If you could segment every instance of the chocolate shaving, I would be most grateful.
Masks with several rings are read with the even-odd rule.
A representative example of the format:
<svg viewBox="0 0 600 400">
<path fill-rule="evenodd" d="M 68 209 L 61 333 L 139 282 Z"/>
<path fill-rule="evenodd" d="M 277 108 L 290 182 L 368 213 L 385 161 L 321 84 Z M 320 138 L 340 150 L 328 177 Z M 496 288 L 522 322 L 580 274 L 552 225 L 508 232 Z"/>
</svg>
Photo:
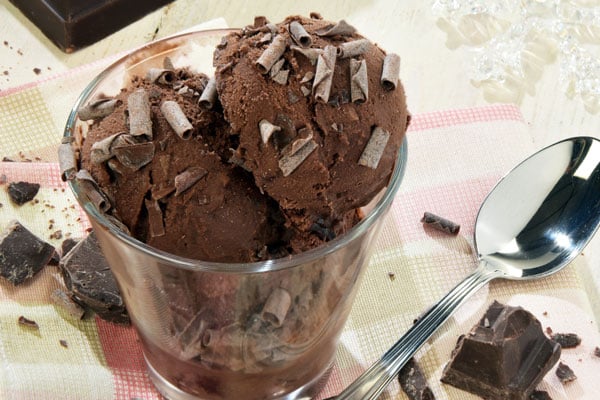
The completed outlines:
<svg viewBox="0 0 600 400">
<path fill-rule="evenodd" d="M 282 288 L 276 288 L 269 296 L 266 301 L 261 312 L 261 318 L 276 327 L 281 327 L 291 305 L 291 297 L 288 291 Z"/>
<path fill-rule="evenodd" d="M 336 59 L 336 47 L 329 45 L 327 45 L 318 57 L 314 81 L 313 83 L 312 92 L 316 100 L 327 103 L 329 99 Z"/>
<path fill-rule="evenodd" d="M 76 174 L 75 178 L 92 204 L 101 211 L 104 212 L 108 211 L 111 207 L 110 201 L 106 195 L 101 190 L 96 182 L 89 172 L 85 169 L 81 169 Z"/>
<path fill-rule="evenodd" d="M 100 99 L 93 100 L 86 105 L 80 108 L 77 112 L 79 119 L 83 121 L 88 120 L 93 120 L 102 118 L 113 113 L 116 108 L 122 103 L 121 100 L 109 98 L 104 98 Z"/>
<path fill-rule="evenodd" d="M 395 89 L 397 85 L 399 80 L 400 64 L 400 57 L 396 54 L 390 53 L 384 58 L 381 79 L 381 84 L 385 90 L 390 91 Z"/>
<path fill-rule="evenodd" d="M 165 187 L 160 189 L 152 187 L 151 195 L 152 199 L 156 200 L 160 200 L 166 197 L 172 193 L 176 189 L 173 187 Z"/>
<path fill-rule="evenodd" d="M 256 62 L 256 65 L 259 69 L 262 74 L 268 73 L 272 67 L 279 59 L 284 53 L 286 48 L 287 42 L 286 38 L 282 35 L 277 35 L 269 45 L 263 52 L 259 58 Z"/>
<path fill-rule="evenodd" d="M 318 146 L 316 142 L 311 139 L 295 152 L 291 154 L 286 154 L 281 157 L 278 164 L 282 172 L 284 177 L 288 176 L 298 168 L 301 164 Z"/>
<path fill-rule="evenodd" d="M 165 101 L 161 104 L 160 108 L 163 115 L 171 127 L 179 137 L 185 140 L 190 138 L 193 130 L 193 126 L 189 121 L 178 103 L 174 101 Z"/>
<path fill-rule="evenodd" d="M 31 320 L 23 316 L 19 316 L 18 321 L 19 324 L 30 328 L 39 329 L 39 325 L 33 320 Z"/>
<path fill-rule="evenodd" d="M 313 136 L 311 131 L 305 127 L 299 130 L 298 133 L 299 138 L 295 140 L 287 146 L 282 150 L 282 154 L 289 155 L 294 155 L 304 147 L 308 142 L 312 140 Z"/>
<path fill-rule="evenodd" d="M 295 45 L 291 45 L 290 49 L 296 52 L 298 52 L 304 56 L 310 61 L 311 65 L 315 65 L 317 62 L 319 56 L 323 51 L 323 49 L 317 48 L 303 48 Z"/>
<path fill-rule="evenodd" d="M 412 357 L 400 371 L 398 375 L 398 380 L 402 389 L 410 400 L 435 400 L 435 396 L 429 387 L 425 375 L 420 367 Z"/>
<path fill-rule="evenodd" d="M 216 81 L 215 77 L 213 75 L 208 81 L 205 88 L 202 93 L 199 100 L 199 104 L 203 109 L 208 110 L 213 108 L 217 100 L 217 96 Z"/>
<path fill-rule="evenodd" d="M 93 164 L 99 164 L 108 160 L 114 156 L 113 152 L 111 151 L 112 145 L 116 138 L 124 134 L 124 132 L 120 132 L 107 137 L 94 143 L 93 144 L 90 151 L 90 158 Z"/>
<path fill-rule="evenodd" d="M 149 98 L 147 91 L 141 87 L 129 94 L 127 107 L 129 120 L 129 133 L 134 136 L 144 136 L 151 140 L 152 138 L 152 131 L 151 110 Z"/>
<path fill-rule="evenodd" d="M 166 232 L 165 231 L 163 216 L 163 213 L 157 200 L 151 200 L 145 199 L 144 201 L 146 209 L 148 213 L 149 229 L 149 233 L 151 237 L 155 237 L 164 236 Z"/>
<path fill-rule="evenodd" d="M 303 86 L 300 87 L 300 89 L 304 96 L 309 96 L 311 93 L 311 89 L 303 85 Z"/>
<path fill-rule="evenodd" d="M 350 68 L 351 82 L 350 86 L 351 92 L 351 101 L 355 103 L 360 103 L 365 102 L 368 98 L 368 84 L 367 67 L 365 59 L 359 61 L 351 58 L 350 63 Z"/>
<path fill-rule="evenodd" d="M 259 41 L 260 44 L 271 42 L 273 36 L 271 32 L 266 32 L 261 38 Z"/>
<path fill-rule="evenodd" d="M 20 206 L 34 199 L 38 192 L 40 188 L 40 184 L 36 183 L 32 183 L 23 181 L 9 183 L 7 189 L 8 195 L 11 201 L 16 204 Z"/>
<path fill-rule="evenodd" d="M 312 71 L 308 71 L 302 78 L 300 81 L 301 84 L 311 82 L 315 75 Z"/>
<path fill-rule="evenodd" d="M 170 70 L 172 71 L 176 69 L 172 60 L 169 56 L 165 56 L 163 60 L 163 68 L 166 70 Z"/>
<path fill-rule="evenodd" d="M 190 167 L 183 172 L 177 175 L 174 180 L 175 190 L 175 196 L 177 196 L 191 187 L 203 177 L 208 174 L 208 171 L 200 167 Z"/>
<path fill-rule="evenodd" d="M 555 372 L 556 375 L 560 380 L 563 384 L 573 381 L 577 379 L 577 377 L 572 369 L 566 364 L 562 362 L 559 362 L 558 366 Z"/>
<path fill-rule="evenodd" d="M 12 220 L 8 224 L 5 230 L 0 236 L 0 275 L 16 286 L 31 278 L 45 267 L 51 260 L 55 253 L 55 248 L 32 233 L 16 220 Z"/>
<path fill-rule="evenodd" d="M 264 144 L 267 144 L 270 138 L 274 132 L 276 132 L 281 131 L 281 127 L 275 125 L 264 119 L 259 122 L 259 128 L 262 140 Z"/>
<path fill-rule="evenodd" d="M 146 80 L 152 83 L 156 83 L 166 85 L 172 84 L 175 79 L 175 75 L 173 69 L 154 68 L 150 68 L 146 74 Z"/>
<path fill-rule="evenodd" d="M 292 37 L 296 43 L 303 47 L 308 47 L 312 44 L 312 40 L 310 36 L 302 25 L 297 21 L 292 21 L 289 25 L 289 31 Z"/>
<path fill-rule="evenodd" d="M 325 28 L 315 32 L 318 36 L 333 36 L 337 35 L 348 36 L 354 34 L 357 30 L 343 19 L 334 25 Z"/>
<path fill-rule="evenodd" d="M 79 320 L 83 318 L 85 311 L 83 307 L 78 304 L 66 293 L 60 289 L 56 289 L 51 293 L 50 297 L 53 303 L 65 310 L 72 318 Z"/>
<path fill-rule="evenodd" d="M 285 85 L 287 83 L 289 72 L 289 70 L 281 70 L 274 76 L 272 77 L 273 81 L 281 85 Z"/>
<path fill-rule="evenodd" d="M 581 342 L 581 338 L 577 334 L 573 333 L 556 333 L 551 335 L 551 339 L 559 343 L 563 349 L 568 348 L 574 348 L 578 346 Z"/>
<path fill-rule="evenodd" d="M 337 53 L 338 57 L 343 58 L 348 58 L 360 55 L 366 52 L 370 45 L 370 41 L 367 39 L 359 39 L 352 41 L 343 43 L 339 45 L 337 49 Z"/>
<path fill-rule="evenodd" d="M 380 127 L 375 127 L 372 132 L 371 136 L 360 157 L 358 164 L 372 169 L 376 169 L 383 154 L 390 135 L 389 133 Z"/>
<path fill-rule="evenodd" d="M 454 222 L 434 214 L 429 212 L 424 212 L 424 216 L 420 219 L 423 224 L 439 231 L 447 233 L 451 235 L 457 235 L 460 230 L 460 225 L 455 223 Z"/>
<path fill-rule="evenodd" d="M 137 143 L 124 145 L 114 145 L 112 151 L 121 164 L 130 169 L 135 171 L 138 170 L 149 163 L 154 158 L 154 144 L 151 142 L 145 142 L 141 143 Z"/>
</svg>

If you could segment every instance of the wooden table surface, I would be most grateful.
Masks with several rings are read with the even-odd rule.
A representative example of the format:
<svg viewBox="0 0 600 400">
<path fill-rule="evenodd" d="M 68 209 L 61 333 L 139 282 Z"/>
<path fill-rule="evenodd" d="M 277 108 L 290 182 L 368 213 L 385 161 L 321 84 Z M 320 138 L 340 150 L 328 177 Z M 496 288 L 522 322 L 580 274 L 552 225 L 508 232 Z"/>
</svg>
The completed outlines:
<svg viewBox="0 0 600 400">
<path fill-rule="evenodd" d="M 222 17 L 230 27 L 240 27 L 251 23 L 255 15 L 265 15 L 272 21 L 278 21 L 291 14 L 307 14 L 316 10 L 329 20 L 345 19 L 386 50 L 399 53 L 402 59 L 401 78 L 405 86 L 410 110 L 415 113 L 454 108 L 462 108 L 489 104 L 484 97 L 482 89 L 474 86 L 468 72 L 472 59 L 472 53 L 465 45 L 452 49 L 447 46 L 447 33 L 438 26 L 438 17 L 432 11 L 431 2 L 419 0 L 344 0 L 306 0 L 302 2 L 287 0 L 265 1 L 178 0 L 152 13 L 93 45 L 70 54 L 63 53 L 55 46 L 7 0 L 0 1 L 0 91 L 50 76 L 131 48 L 149 41 L 169 35 L 211 19 Z M 579 97 L 569 98 L 561 88 L 558 61 L 545 67 L 539 80 L 517 103 L 530 127 L 531 137 L 538 148 L 565 137 L 580 135 L 600 137 L 600 114 L 587 111 Z M 585 252 L 593 257 L 589 264 L 592 268 L 581 272 L 591 295 L 591 299 L 598 317 L 600 308 L 597 294 L 600 287 L 600 259 L 595 249 L 600 249 L 600 238 L 596 237 Z"/>
</svg>

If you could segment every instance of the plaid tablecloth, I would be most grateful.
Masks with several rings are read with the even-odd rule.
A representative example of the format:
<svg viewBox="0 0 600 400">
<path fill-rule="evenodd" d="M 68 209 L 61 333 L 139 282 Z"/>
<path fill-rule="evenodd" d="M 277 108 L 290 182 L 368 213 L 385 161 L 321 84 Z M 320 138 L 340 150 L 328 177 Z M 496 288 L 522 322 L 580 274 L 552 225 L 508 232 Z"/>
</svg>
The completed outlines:
<svg viewBox="0 0 600 400">
<path fill-rule="evenodd" d="M 473 270 L 475 263 L 472 238 L 476 213 L 482 200 L 499 178 L 524 157 L 535 150 L 519 110 L 510 105 L 495 105 L 480 108 L 460 109 L 414 115 L 408 134 L 408 165 L 404 180 L 381 234 L 338 348 L 337 361 L 322 397 L 327 397 L 339 392 L 375 360 L 410 326 L 415 318 Z M 92 316 L 80 321 L 72 319 L 50 301 L 50 293 L 61 285 L 58 268 L 49 266 L 33 279 L 17 288 L 0 279 L 0 399 L 160 399 L 146 374 L 139 342 L 132 328 L 111 324 Z M 0 230 L 4 229 L 10 220 L 17 219 L 45 240 L 58 246 L 62 239 L 53 238 L 59 229 L 64 237 L 83 235 L 89 224 L 67 187 L 59 180 L 56 151 L 70 107 L 83 87 L 110 60 L 104 60 L 43 81 L 0 93 L 0 154 L 16 162 L 0 162 L 0 173 L 9 182 L 22 180 L 40 183 L 41 187 L 35 202 L 16 207 L 8 199 L 4 183 L 0 188 Z M 555 399 L 597 399 L 600 394 L 600 358 L 594 356 L 594 348 L 600 345 L 600 335 L 575 265 L 571 265 L 552 277 L 537 281 L 523 282 L 495 281 L 472 297 L 416 355 L 438 399 L 469 399 L 474 397 L 439 382 L 442 370 L 459 335 L 468 331 L 493 300 L 522 306 L 535 314 L 544 326 L 556 332 L 575 332 L 584 339 L 579 347 L 563 351 L 561 359 L 572 367 L 579 379 L 566 385 L 561 384 L 552 370 L 540 385 Z M 420 219 L 424 211 L 431 211 L 460 223 L 463 227 L 456 238 L 423 229 Z M 404 399 L 395 382 L 381 399 Z M 16 323 L 20 315 L 38 322 L 39 330 Z M 587 263 L 584 255 L 572 263 Z"/>
</svg>

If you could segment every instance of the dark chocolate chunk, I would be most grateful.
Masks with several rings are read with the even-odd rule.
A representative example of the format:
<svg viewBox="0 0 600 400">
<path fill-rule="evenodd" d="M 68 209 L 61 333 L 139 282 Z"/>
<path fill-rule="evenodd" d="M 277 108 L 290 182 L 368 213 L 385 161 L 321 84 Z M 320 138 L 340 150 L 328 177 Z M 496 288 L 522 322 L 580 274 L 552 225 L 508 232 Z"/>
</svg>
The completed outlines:
<svg viewBox="0 0 600 400">
<path fill-rule="evenodd" d="M 62 339 L 60 340 L 59 341 L 60 345 L 65 348 L 68 348 L 68 344 L 66 340 Z"/>
<path fill-rule="evenodd" d="M 460 225 L 453 222 L 449 220 L 429 212 L 425 212 L 421 220 L 423 224 L 437 230 L 453 235 L 457 235 L 460 230 Z"/>
<path fill-rule="evenodd" d="M 61 253 L 63 256 L 67 254 L 78 242 L 82 240 L 81 238 L 66 238 L 61 244 Z"/>
<path fill-rule="evenodd" d="M 578 378 L 577 377 L 574 372 L 567 364 L 560 362 L 555 372 L 557 377 L 560 379 L 563 384 L 573 381 Z"/>
<path fill-rule="evenodd" d="M 19 316 L 18 321 L 19 324 L 22 325 L 32 328 L 37 329 L 39 329 L 39 325 L 33 320 L 31 320 L 23 316 Z"/>
<path fill-rule="evenodd" d="M 410 400 L 435 400 L 435 396 L 427 384 L 427 380 L 422 370 L 415 360 L 411 358 L 400 371 L 398 377 L 399 382 L 402 389 L 406 394 Z"/>
<path fill-rule="evenodd" d="M 78 1 L 66 0 L 9 0 L 13 4 L 55 44 L 62 50 L 68 53 L 91 44 L 116 31 L 156 9 L 174 0 L 150 0 L 133 2 L 126 0 L 82 0 Z"/>
<path fill-rule="evenodd" d="M 563 349 L 568 348 L 573 348 L 578 346 L 581 342 L 581 338 L 577 334 L 573 333 L 556 333 L 551 335 L 551 339 L 559 343 Z"/>
<path fill-rule="evenodd" d="M 495 301 L 486 312 L 477 325 L 472 328 L 468 335 L 461 336 L 452 354 L 452 359 L 443 370 L 442 382 L 449 384 L 490 400 L 527 400 L 547 372 L 558 362 L 561 351 L 560 345 L 546 337 L 539 322 L 532 314 L 520 307 L 506 306 Z"/>
<path fill-rule="evenodd" d="M 129 323 L 129 318 L 123 300 L 115 279 L 101 250 L 94 232 L 92 232 L 84 239 L 75 245 L 61 260 L 60 267 L 67 288 L 71 293 L 72 298 L 79 304 L 96 312 L 100 318 L 113 322 L 122 323 Z"/>
<path fill-rule="evenodd" d="M 529 400 L 552 400 L 552 399 L 548 393 L 547 391 L 536 390 L 530 395 Z"/>
<path fill-rule="evenodd" d="M 40 186 L 38 183 L 32 183 L 21 181 L 17 182 L 13 182 L 8 185 L 8 193 L 10 198 L 14 203 L 18 205 L 22 205 L 31 200 L 36 196 L 39 190 Z"/>
<path fill-rule="evenodd" d="M 32 277 L 51 261 L 55 253 L 55 248 L 32 233 L 17 221 L 11 221 L 6 229 L 0 237 L 0 275 L 8 280 L 15 286 L 20 284 Z"/>
</svg>

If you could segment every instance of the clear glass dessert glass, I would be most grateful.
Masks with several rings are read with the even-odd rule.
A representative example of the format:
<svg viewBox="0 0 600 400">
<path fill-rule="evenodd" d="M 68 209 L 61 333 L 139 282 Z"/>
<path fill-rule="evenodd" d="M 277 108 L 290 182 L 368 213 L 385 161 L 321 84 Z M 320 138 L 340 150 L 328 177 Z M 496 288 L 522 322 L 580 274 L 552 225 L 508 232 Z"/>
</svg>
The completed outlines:
<svg viewBox="0 0 600 400">
<path fill-rule="evenodd" d="M 285 258 L 245 264 L 214 263 L 183 258 L 152 248 L 121 231 L 114 220 L 97 208 L 76 180 L 70 182 L 73 193 L 87 214 L 120 288 L 132 322 L 140 338 L 150 377 L 160 392 L 169 399 L 288 399 L 311 398 L 322 388 L 333 363 L 338 340 L 348 316 L 363 272 L 367 265 L 371 248 L 398 189 L 405 169 L 407 150 L 404 141 L 390 184 L 363 211 L 365 218 L 347 233 L 316 249 Z M 197 71 L 212 71 L 212 52 L 228 30 L 213 30 L 188 33 L 158 41 L 137 50 L 110 66 L 88 85 L 73 107 L 65 129 L 65 141 L 73 141 L 75 149 L 87 133 L 88 123 L 77 118 L 78 108 L 96 97 L 115 95 L 136 75 L 143 76 L 150 67 L 161 67 L 167 55 L 176 67 L 186 66 Z"/>
</svg>

